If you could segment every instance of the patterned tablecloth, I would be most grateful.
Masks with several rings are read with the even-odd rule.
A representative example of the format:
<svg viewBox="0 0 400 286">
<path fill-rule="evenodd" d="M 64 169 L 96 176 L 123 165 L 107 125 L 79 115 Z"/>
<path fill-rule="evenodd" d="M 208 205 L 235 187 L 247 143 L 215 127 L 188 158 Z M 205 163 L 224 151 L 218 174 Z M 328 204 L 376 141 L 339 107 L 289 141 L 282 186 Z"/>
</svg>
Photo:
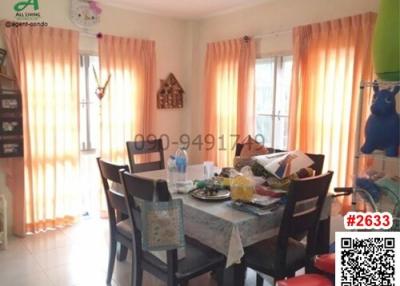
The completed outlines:
<svg viewBox="0 0 400 286">
<path fill-rule="evenodd" d="M 182 198 L 184 207 L 184 225 L 186 235 L 194 238 L 206 245 L 227 256 L 227 267 L 239 262 L 244 253 L 244 248 L 250 245 L 271 237 L 277 235 L 283 212 L 283 207 L 266 215 L 258 216 L 237 210 L 228 206 L 228 202 L 204 202 L 193 198 L 189 195 L 173 194 L 173 198 Z M 203 179 L 203 165 L 194 165 L 188 167 L 188 180 Z M 165 170 L 160 170 L 151 172 L 137 173 L 136 175 L 152 179 L 166 179 L 167 175 Z M 324 219 L 329 216 L 330 210 L 331 199 L 327 199 L 324 206 L 324 210 L 321 219 Z"/>
<path fill-rule="evenodd" d="M 186 235 L 194 238 L 223 254 L 227 256 L 227 267 L 235 263 L 239 262 L 244 253 L 244 247 L 248 246 L 277 234 L 282 216 L 283 208 L 263 216 L 258 216 L 233 209 L 226 202 L 218 203 L 203 202 L 195 199 L 187 195 L 174 195 L 175 198 L 182 198 L 184 205 L 184 225 Z"/>
</svg>

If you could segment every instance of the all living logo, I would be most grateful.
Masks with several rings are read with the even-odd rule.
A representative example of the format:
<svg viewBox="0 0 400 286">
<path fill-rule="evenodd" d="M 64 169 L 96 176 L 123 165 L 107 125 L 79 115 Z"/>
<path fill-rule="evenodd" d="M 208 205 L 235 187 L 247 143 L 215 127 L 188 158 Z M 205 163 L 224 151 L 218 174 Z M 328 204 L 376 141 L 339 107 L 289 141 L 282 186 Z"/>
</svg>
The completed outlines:
<svg viewBox="0 0 400 286">
<path fill-rule="evenodd" d="M 41 17 L 39 9 L 39 0 L 22 0 L 15 3 L 13 8 L 15 13 L 15 20 L 32 21 L 37 20 L 41 18 Z"/>
</svg>

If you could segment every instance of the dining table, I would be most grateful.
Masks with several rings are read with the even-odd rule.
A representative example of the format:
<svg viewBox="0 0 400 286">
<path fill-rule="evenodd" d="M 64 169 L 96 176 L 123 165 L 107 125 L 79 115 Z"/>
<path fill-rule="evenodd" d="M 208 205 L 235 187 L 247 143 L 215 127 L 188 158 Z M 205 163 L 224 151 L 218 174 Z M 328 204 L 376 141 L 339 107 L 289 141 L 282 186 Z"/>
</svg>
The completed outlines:
<svg viewBox="0 0 400 286">
<path fill-rule="evenodd" d="M 245 270 L 241 260 L 244 254 L 245 247 L 269 238 L 278 234 L 279 228 L 283 214 L 284 206 L 279 207 L 268 213 L 260 216 L 235 209 L 230 206 L 230 201 L 220 201 L 216 202 L 204 201 L 194 198 L 190 194 L 178 193 L 170 184 L 169 188 L 173 199 L 182 199 L 183 203 L 183 214 L 185 234 L 216 250 L 220 253 L 226 256 L 227 275 L 225 280 L 227 285 L 244 285 L 245 274 Z M 325 201 L 321 217 L 319 231 L 319 253 L 328 252 L 329 248 L 330 214 L 331 198 L 329 195 Z M 187 181 L 204 180 L 204 168 L 203 164 L 187 166 Z M 167 180 L 168 174 L 166 169 L 136 173 L 134 174 L 147 179 L 160 180 Z M 221 170 L 215 166 L 214 172 L 217 173 Z"/>
</svg>

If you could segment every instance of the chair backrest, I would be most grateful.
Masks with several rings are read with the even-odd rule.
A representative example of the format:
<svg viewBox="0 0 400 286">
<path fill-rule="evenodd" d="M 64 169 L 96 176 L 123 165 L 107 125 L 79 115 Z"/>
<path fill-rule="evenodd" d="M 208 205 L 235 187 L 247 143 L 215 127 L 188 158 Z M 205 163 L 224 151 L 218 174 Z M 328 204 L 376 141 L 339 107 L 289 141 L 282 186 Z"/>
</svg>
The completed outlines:
<svg viewBox="0 0 400 286">
<path fill-rule="evenodd" d="M 164 155 L 163 148 L 162 139 L 154 139 L 156 140 L 138 141 L 130 141 L 126 142 L 129 159 L 130 168 L 132 173 L 143 172 L 163 169 L 165 168 L 164 159 Z M 159 153 L 159 160 L 150 162 L 140 163 L 135 162 L 135 155 L 151 154 L 152 153 Z"/>
<path fill-rule="evenodd" d="M 311 168 L 315 171 L 315 175 L 317 176 L 322 174 L 323 168 L 324 163 L 325 155 L 321 154 L 316 154 L 306 153 L 307 156 L 311 158 L 314 162 L 310 167 Z"/>
<path fill-rule="evenodd" d="M 329 171 L 328 173 L 321 175 L 302 179 L 292 180 L 289 187 L 288 196 L 279 232 L 278 241 L 278 251 L 280 251 L 280 255 L 276 255 L 278 260 L 276 263 L 283 266 L 287 255 L 286 251 L 287 249 L 288 239 L 302 233 L 307 233 L 307 257 L 310 258 L 315 254 L 317 229 L 322 209 L 329 187 L 334 172 Z"/>
<path fill-rule="evenodd" d="M 141 230 L 141 221 L 140 206 L 136 203 L 135 199 L 139 199 L 145 201 L 153 201 L 156 197 L 158 201 L 169 201 L 171 198 L 170 194 L 168 190 L 167 182 L 163 180 L 154 180 L 148 179 L 135 175 L 129 173 L 125 171 L 121 171 L 120 175 L 124 190 L 126 199 L 126 204 L 128 211 L 135 233 L 135 235 L 140 236 Z M 141 244 L 140 239 L 136 242 Z"/>
<path fill-rule="evenodd" d="M 122 183 L 120 179 L 119 171 L 121 170 L 129 172 L 129 167 L 126 165 L 119 165 L 115 164 L 105 161 L 100 158 L 97 158 L 99 168 L 104 190 L 105 192 L 108 211 L 109 218 L 111 227 L 114 228 L 116 221 L 116 211 L 119 211 L 127 215 L 127 210 L 123 192 L 122 189 Z M 110 182 L 117 184 L 121 184 L 121 190 L 113 190 L 110 186 Z"/>
<path fill-rule="evenodd" d="M 139 199 L 147 201 L 153 201 L 155 197 L 159 201 L 167 201 L 171 200 L 171 196 L 169 192 L 167 182 L 164 180 L 151 180 L 121 171 L 120 174 L 124 189 L 127 206 L 134 233 L 133 232 L 135 252 L 134 258 L 137 264 L 141 260 L 142 252 L 142 246 L 141 235 L 142 231 L 141 220 L 141 213 L 140 206 L 136 204 L 135 199 Z M 167 257 L 168 279 L 169 279 L 175 275 L 178 266 L 177 249 L 166 250 Z"/>
</svg>

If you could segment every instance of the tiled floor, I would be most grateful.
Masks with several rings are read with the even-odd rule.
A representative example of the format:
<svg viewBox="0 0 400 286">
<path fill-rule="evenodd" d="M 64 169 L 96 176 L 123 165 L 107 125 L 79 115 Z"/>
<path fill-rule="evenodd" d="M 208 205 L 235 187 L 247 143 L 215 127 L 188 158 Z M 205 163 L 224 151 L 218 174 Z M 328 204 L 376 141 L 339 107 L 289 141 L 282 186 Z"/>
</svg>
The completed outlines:
<svg viewBox="0 0 400 286">
<path fill-rule="evenodd" d="M 8 249 L 0 252 L 0 286 L 90 286 L 105 285 L 108 256 L 108 225 L 106 220 L 96 220 L 92 219 L 83 221 L 74 226 L 27 237 L 23 239 L 17 238 L 11 238 Z M 130 275 L 130 257 L 126 262 L 116 262 L 112 286 L 128 286 Z M 213 286 L 217 284 L 207 274 L 190 281 L 190 286 Z M 165 285 L 154 277 L 145 273 L 143 285 L 148 286 Z M 249 272 L 246 285 L 255 285 L 255 272 Z"/>
<path fill-rule="evenodd" d="M 0 252 L 0 286 L 100 286 L 105 285 L 108 256 L 108 220 L 86 219 L 71 227 L 34 235 L 23 238 L 10 238 L 8 250 Z M 128 260 L 124 262 L 116 262 L 112 286 L 128 286 L 130 278 L 130 259 L 128 254 Z M 190 281 L 189 286 L 213 286 L 217 284 L 207 274 Z M 157 286 L 165 284 L 145 272 L 143 286 Z M 341 228 L 343 221 L 341 217 L 333 216 L 331 226 L 332 234 Z M 246 280 L 246 286 L 255 285 L 255 272 L 248 270 Z M 265 281 L 264 285 L 269 285 Z"/>
</svg>

